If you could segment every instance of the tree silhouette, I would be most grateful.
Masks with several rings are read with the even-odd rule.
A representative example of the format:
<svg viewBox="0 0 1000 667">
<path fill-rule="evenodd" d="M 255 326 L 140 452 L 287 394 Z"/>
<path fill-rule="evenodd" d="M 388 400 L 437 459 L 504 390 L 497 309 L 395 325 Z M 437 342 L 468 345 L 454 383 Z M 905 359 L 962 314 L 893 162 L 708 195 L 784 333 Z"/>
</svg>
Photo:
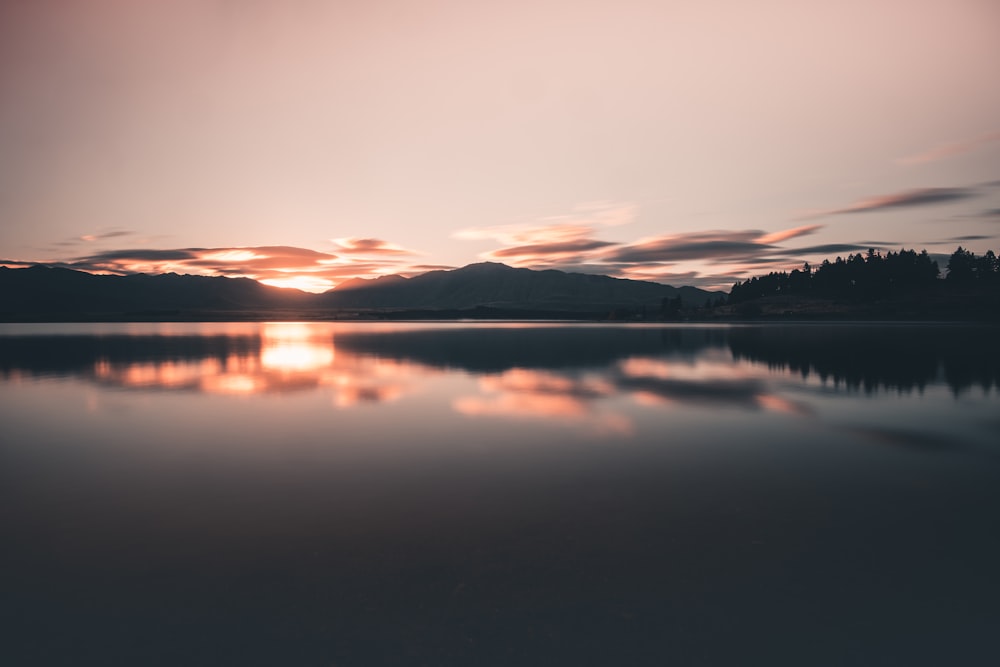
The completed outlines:
<svg viewBox="0 0 1000 667">
<path fill-rule="evenodd" d="M 977 266 L 975 255 L 971 252 L 959 246 L 955 252 L 950 256 L 947 268 L 948 272 L 947 279 L 956 283 L 965 283 L 970 282 L 975 279 Z"/>
<path fill-rule="evenodd" d="M 873 248 L 865 254 L 851 254 L 845 259 L 839 256 L 832 262 L 826 258 L 815 271 L 807 262 L 801 270 L 796 269 L 790 272 L 774 272 L 735 284 L 731 290 L 729 304 L 738 304 L 752 299 L 781 294 L 804 296 L 809 295 L 828 298 L 869 300 L 926 289 L 935 285 L 940 272 L 937 263 L 931 259 L 926 251 L 902 250 L 883 255 Z"/>
</svg>

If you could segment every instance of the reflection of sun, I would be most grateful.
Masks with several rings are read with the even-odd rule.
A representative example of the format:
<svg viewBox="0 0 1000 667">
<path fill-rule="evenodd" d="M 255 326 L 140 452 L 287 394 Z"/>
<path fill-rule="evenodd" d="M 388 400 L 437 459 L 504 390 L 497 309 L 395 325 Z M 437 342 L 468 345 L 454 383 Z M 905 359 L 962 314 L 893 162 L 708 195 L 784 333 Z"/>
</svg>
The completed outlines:
<svg viewBox="0 0 1000 667">
<path fill-rule="evenodd" d="M 290 372 L 294 371 L 298 372 L 318 369 L 330 365 L 334 359 L 334 352 L 332 342 L 326 341 L 317 342 L 310 339 L 315 333 L 306 323 L 269 323 L 264 326 L 262 333 L 263 342 L 260 360 L 261 366 L 267 369 Z"/>
<path fill-rule="evenodd" d="M 272 345 L 265 346 L 261 353 L 261 365 L 268 369 L 286 371 L 302 371 L 313 370 L 332 364 L 334 357 L 333 348 L 304 341 L 299 342 L 289 341 L 282 341 Z"/>
</svg>

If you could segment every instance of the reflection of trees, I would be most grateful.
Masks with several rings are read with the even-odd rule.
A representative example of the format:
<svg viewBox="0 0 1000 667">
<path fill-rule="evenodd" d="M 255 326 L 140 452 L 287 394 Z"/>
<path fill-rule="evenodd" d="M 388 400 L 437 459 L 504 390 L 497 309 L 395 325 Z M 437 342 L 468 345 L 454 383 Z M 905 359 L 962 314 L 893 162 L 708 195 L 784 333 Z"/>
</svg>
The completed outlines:
<svg viewBox="0 0 1000 667">
<path fill-rule="evenodd" d="M 813 372 L 821 378 L 869 392 L 881 388 L 904 390 L 922 389 L 930 383 L 943 378 L 956 393 L 978 385 L 986 389 L 1000 385 L 1000 357 L 996 345 L 998 330 L 991 327 L 938 326 L 877 326 L 873 325 L 793 326 L 738 327 L 730 332 L 729 345 L 734 358 L 765 363 L 807 376 Z"/>
</svg>

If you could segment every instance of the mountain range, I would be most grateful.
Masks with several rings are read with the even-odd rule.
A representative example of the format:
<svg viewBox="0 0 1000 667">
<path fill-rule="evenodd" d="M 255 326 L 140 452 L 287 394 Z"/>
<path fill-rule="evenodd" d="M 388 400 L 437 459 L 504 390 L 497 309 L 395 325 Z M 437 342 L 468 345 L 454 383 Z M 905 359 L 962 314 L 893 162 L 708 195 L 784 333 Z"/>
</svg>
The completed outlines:
<svg viewBox="0 0 1000 667">
<path fill-rule="evenodd" d="M 211 277 L 173 274 L 109 276 L 41 265 L 20 269 L 0 268 L 0 318 L 9 321 L 33 318 L 146 315 L 200 316 L 249 311 L 262 314 L 278 310 L 308 311 L 311 316 L 335 315 L 343 311 L 460 311 L 474 309 L 527 312 L 605 313 L 618 309 L 660 308 L 663 300 L 679 297 L 688 305 L 702 305 L 724 294 L 691 287 L 674 287 L 657 283 L 551 270 L 539 271 L 486 262 L 451 270 L 436 270 L 409 278 L 398 276 L 350 280 L 322 294 L 268 286 L 247 278 Z"/>
</svg>

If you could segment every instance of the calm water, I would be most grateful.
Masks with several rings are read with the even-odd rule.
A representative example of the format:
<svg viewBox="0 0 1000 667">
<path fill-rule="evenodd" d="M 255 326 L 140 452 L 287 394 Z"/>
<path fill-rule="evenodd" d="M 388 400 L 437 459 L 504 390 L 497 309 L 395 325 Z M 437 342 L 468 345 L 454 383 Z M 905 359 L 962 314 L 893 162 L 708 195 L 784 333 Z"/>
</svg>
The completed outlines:
<svg viewBox="0 0 1000 667">
<path fill-rule="evenodd" d="M 647 665 L 994 665 L 1000 661 L 1000 340 L 996 329 L 924 326 L 665 327 L 490 324 L 182 324 L 0 325 L 0 488 L 3 663 L 15 665 Z"/>
</svg>

